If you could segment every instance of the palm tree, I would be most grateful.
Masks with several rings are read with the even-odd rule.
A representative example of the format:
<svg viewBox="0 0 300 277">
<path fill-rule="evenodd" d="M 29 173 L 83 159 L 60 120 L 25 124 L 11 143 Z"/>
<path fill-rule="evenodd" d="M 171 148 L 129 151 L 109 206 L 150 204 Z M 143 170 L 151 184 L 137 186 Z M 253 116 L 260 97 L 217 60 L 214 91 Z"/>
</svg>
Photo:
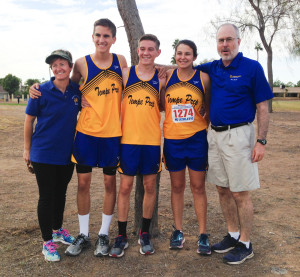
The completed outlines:
<svg viewBox="0 0 300 277">
<path fill-rule="evenodd" d="M 257 62 L 259 59 L 259 51 L 262 51 L 263 49 L 261 45 L 261 43 L 256 43 L 255 48 L 255 49 L 257 52 Z"/>
<path fill-rule="evenodd" d="M 179 41 L 179 39 L 175 39 L 172 45 L 172 49 L 173 47 L 174 51 Z M 173 55 L 171 59 L 171 64 L 175 65 L 176 64 L 175 55 Z"/>
</svg>

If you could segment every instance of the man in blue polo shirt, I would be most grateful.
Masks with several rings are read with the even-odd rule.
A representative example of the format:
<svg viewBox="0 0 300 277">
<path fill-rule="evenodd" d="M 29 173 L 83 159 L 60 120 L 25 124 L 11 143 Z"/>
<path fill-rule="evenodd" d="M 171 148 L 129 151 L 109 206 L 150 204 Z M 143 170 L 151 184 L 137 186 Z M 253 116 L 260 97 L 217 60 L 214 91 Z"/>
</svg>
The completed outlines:
<svg viewBox="0 0 300 277">
<path fill-rule="evenodd" d="M 217 34 L 217 49 L 221 59 L 199 66 L 198 69 L 208 73 L 211 79 L 211 104 L 210 111 L 211 127 L 208 132 L 208 140 L 209 146 L 208 159 L 209 165 L 207 178 L 209 183 L 216 184 L 219 195 L 220 203 L 227 225 L 228 233 L 221 242 L 213 245 L 212 249 L 218 253 L 228 253 L 223 257 L 223 261 L 229 264 L 239 264 L 254 256 L 250 240 L 250 236 L 253 220 L 253 206 L 250 191 L 260 187 L 257 164 L 264 156 L 269 121 L 268 106 L 268 100 L 274 97 L 261 66 L 258 62 L 245 58 L 238 48 L 241 41 L 238 28 L 232 24 L 224 24 L 219 27 Z M 258 132 L 256 137 L 253 123 L 257 111 Z"/>
</svg>

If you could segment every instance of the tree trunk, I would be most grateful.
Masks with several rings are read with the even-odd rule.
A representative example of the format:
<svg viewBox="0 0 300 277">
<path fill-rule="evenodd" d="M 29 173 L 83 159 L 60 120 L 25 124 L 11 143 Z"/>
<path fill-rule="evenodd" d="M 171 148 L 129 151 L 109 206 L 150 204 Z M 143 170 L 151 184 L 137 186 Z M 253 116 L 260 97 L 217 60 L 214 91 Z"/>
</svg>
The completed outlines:
<svg viewBox="0 0 300 277">
<path fill-rule="evenodd" d="M 269 49 L 268 53 L 267 51 L 268 56 L 267 61 L 268 78 L 268 80 L 269 84 L 273 92 L 273 75 L 272 62 L 273 56 L 272 49 Z M 273 112 L 272 105 L 272 100 L 271 98 L 268 102 L 268 109 L 271 114 Z"/>
<path fill-rule="evenodd" d="M 138 64 L 138 57 L 137 53 L 138 41 L 140 37 L 144 34 L 144 30 L 142 24 L 138 11 L 135 0 L 117 0 L 117 4 L 119 12 L 124 23 L 125 28 L 130 48 L 131 60 L 131 65 L 135 65 Z M 144 192 L 143 179 L 139 174 L 136 178 L 135 208 L 135 218 L 134 229 L 137 235 L 138 234 L 141 226 L 142 212 Z M 160 174 L 158 174 L 156 180 L 156 185 L 157 193 L 156 202 L 153 214 L 152 221 L 150 228 L 150 232 L 152 236 L 156 236 L 159 234 L 158 221 L 158 200 L 159 188 Z"/>
<path fill-rule="evenodd" d="M 138 57 L 137 53 L 138 41 L 140 37 L 144 34 L 144 30 L 142 24 L 138 11 L 135 0 L 117 0 L 117 4 L 120 15 L 124 23 L 124 25 L 128 40 L 130 48 L 131 60 L 131 65 L 135 65 L 138 64 Z"/>
</svg>

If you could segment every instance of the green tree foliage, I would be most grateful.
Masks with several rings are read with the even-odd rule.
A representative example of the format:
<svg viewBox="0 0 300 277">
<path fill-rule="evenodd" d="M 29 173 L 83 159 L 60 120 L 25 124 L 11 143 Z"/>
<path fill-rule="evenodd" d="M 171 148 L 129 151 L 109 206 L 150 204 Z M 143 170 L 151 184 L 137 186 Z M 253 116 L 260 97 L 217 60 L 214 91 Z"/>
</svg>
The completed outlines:
<svg viewBox="0 0 300 277">
<path fill-rule="evenodd" d="M 294 83 L 290 81 L 291 82 L 286 83 L 286 87 L 295 87 L 295 84 Z"/>
<path fill-rule="evenodd" d="M 279 86 L 284 85 L 286 87 L 300 87 L 300 79 L 295 85 L 294 83 L 290 81 L 286 83 L 284 83 L 278 79 L 273 83 L 274 88 L 275 87 L 281 87 Z"/>
<path fill-rule="evenodd" d="M 273 83 L 273 87 L 280 87 L 280 85 L 284 85 L 284 83 L 278 79 Z"/>
<path fill-rule="evenodd" d="M 259 51 L 262 51 L 263 49 L 261 45 L 261 43 L 256 43 L 255 48 L 254 48 L 257 52 L 257 61 L 259 61 Z"/>
<path fill-rule="evenodd" d="M 175 49 L 177 45 L 180 40 L 179 39 L 175 39 L 172 45 L 173 50 L 174 48 L 174 53 L 171 59 L 171 64 L 175 65 L 176 64 L 175 55 Z"/>
<path fill-rule="evenodd" d="M 294 13 L 292 20 L 293 24 L 292 28 L 293 32 L 291 36 L 292 38 L 292 42 L 290 46 L 289 47 L 290 52 L 294 55 L 296 56 L 300 56 L 300 3 L 298 7 L 298 11 L 295 15 Z"/>
<path fill-rule="evenodd" d="M 2 85 L 5 91 L 6 90 L 9 94 L 11 96 L 13 94 L 18 94 L 19 90 L 20 82 L 21 84 L 21 79 L 11 74 L 9 74 L 5 76 L 2 81 Z"/>
<path fill-rule="evenodd" d="M 25 88 L 23 93 L 26 95 L 28 95 L 30 86 L 31 86 L 36 83 L 40 83 L 42 82 L 38 79 L 27 79 L 25 82 Z"/>
</svg>

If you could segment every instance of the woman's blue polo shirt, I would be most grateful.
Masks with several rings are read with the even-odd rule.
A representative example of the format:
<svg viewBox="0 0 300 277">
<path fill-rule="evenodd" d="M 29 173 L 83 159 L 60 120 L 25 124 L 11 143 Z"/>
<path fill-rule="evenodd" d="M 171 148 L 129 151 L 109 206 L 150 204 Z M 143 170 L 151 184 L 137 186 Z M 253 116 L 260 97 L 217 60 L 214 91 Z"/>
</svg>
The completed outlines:
<svg viewBox="0 0 300 277">
<path fill-rule="evenodd" d="M 209 74 L 211 81 L 211 96 L 210 117 L 212 125 L 219 126 L 247 122 L 254 122 L 256 111 L 256 104 L 264 101 L 273 98 L 273 94 L 267 81 L 262 67 L 257 61 L 244 57 L 241 51 L 234 59 L 229 66 L 225 67 L 221 59 L 195 67 L 208 74 Z"/>
<path fill-rule="evenodd" d="M 70 82 L 64 94 L 56 88 L 53 82 L 55 78 L 53 76 L 50 81 L 40 85 L 40 89 L 42 96 L 37 99 L 33 99 L 29 98 L 25 113 L 29 115 L 37 117 L 37 123 L 32 138 L 30 153 L 30 160 L 34 162 L 50 164 L 62 165 L 71 164 L 71 155 L 73 142 L 77 120 L 77 115 L 81 106 L 81 94 L 79 90 L 79 85 L 70 80 Z"/>
</svg>

